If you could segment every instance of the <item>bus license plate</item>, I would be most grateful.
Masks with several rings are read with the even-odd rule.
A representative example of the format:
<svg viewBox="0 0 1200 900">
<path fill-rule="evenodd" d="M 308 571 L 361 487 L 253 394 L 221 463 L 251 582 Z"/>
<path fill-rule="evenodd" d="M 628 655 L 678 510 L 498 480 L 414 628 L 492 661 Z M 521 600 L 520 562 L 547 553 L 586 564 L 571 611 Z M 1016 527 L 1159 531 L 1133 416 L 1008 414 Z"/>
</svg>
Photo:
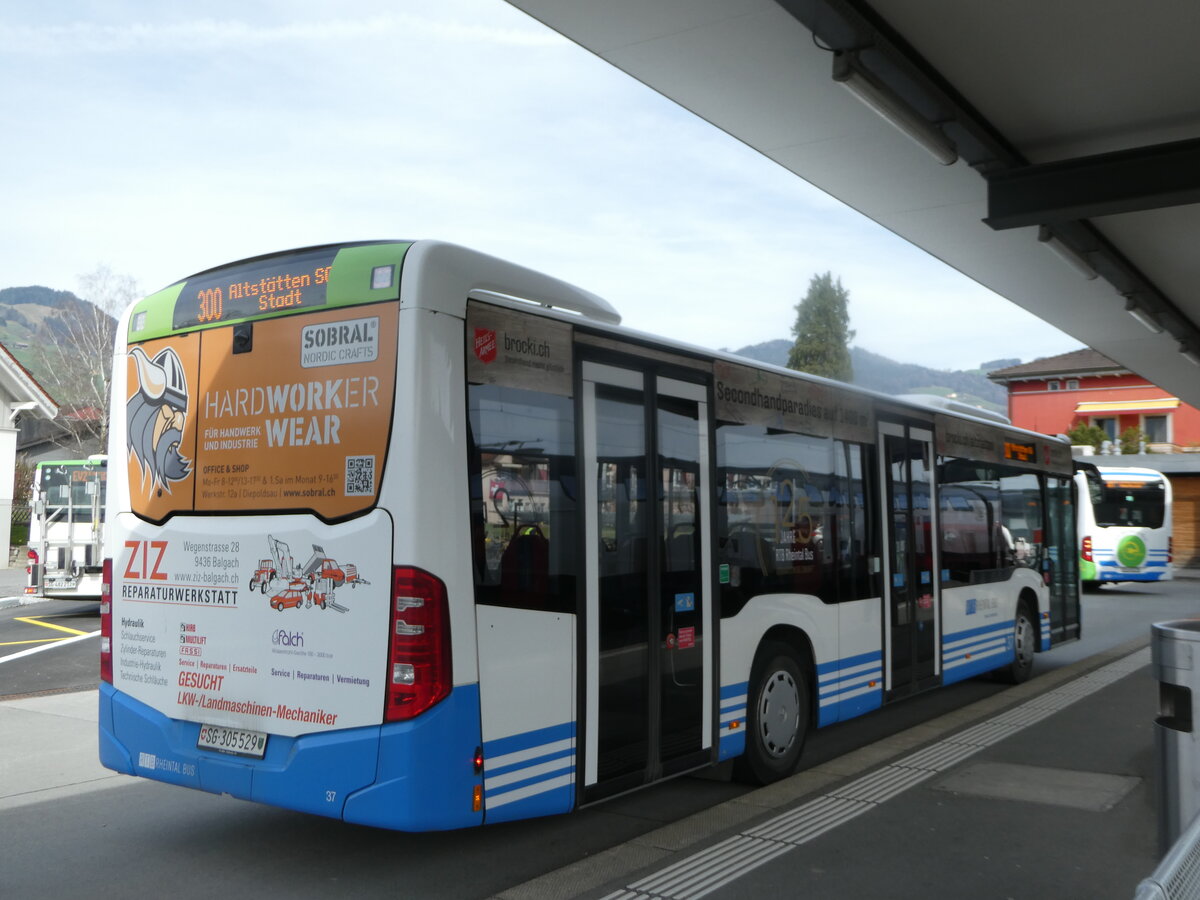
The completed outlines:
<svg viewBox="0 0 1200 900">
<path fill-rule="evenodd" d="M 197 742 L 198 747 L 232 754 L 264 758 L 267 737 L 266 733 L 215 725 L 201 725 Z"/>
</svg>

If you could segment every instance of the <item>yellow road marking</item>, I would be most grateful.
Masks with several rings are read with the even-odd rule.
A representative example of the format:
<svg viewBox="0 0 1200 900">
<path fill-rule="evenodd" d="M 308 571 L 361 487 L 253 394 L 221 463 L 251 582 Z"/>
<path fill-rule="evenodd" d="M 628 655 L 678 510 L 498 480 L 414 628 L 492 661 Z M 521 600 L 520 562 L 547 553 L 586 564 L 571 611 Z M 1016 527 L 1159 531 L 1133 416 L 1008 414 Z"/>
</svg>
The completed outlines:
<svg viewBox="0 0 1200 900">
<path fill-rule="evenodd" d="M 82 635 L 89 633 L 63 626 L 41 621 L 39 621 L 42 617 L 14 617 L 14 621 L 37 625 L 48 628 L 65 632 L 74 635 Z"/>
<path fill-rule="evenodd" d="M 12 646 L 28 644 L 49 643 L 53 643 L 65 640 L 64 638 L 47 638 L 45 639 L 41 639 L 7 642 L 0 642 L 0 646 Z"/>
</svg>

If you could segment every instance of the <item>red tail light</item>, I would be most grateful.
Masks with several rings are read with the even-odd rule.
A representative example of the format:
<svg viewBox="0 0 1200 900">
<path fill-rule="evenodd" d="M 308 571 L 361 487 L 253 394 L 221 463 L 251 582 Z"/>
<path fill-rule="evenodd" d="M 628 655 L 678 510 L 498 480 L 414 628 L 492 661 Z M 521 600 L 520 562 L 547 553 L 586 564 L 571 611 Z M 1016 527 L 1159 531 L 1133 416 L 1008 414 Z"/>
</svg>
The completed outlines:
<svg viewBox="0 0 1200 900">
<path fill-rule="evenodd" d="M 112 559 L 106 558 L 103 562 L 100 611 L 101 632 L 100 637 L 100 676 L 101 680 L 111 684 L 113 680 L 112 633 Z"/>
<path fill-rule="evenodd" d="M 27 553 L 27 562 L 26 573 L 28 577 L 26 586 L 24 588 L 24 593 L 28 595 L 36 595 L 39 589 L 38 578 L 37 574 L 39 559 L 38 553 L 31 549 Z"/>
<path fill-rule="evenodd" d="M 1173 563 L 1173 536 L 1168 536 L 1167 561 L 1168 565 L 1169 564 Z"/>
<path fill-rule="evenodd" d="M 449 695 L 452 684 L 450 625 L 447 592 L 443 582 L 429 573 L 413 567 L 394 567 L 388 673 L 384 721 L 399 721 L 413 718 L 432 707 Z"/>
<path fill-rule="evenodd" d="M 1081 552 L 1081 557 L 1084 561 L 1091 562 L 1093 561 L 1093 548 L 1092 539 L 1090 536 L 1086 536 L 1082 539 Z"/>
</svg>

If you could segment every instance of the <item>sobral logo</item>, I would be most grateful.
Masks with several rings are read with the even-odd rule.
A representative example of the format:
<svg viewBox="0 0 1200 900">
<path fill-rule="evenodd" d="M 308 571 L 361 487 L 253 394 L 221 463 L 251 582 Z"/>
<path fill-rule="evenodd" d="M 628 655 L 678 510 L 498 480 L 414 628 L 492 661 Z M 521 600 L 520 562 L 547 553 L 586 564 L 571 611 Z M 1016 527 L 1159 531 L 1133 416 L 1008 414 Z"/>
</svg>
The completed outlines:
<svg viewBox="0 0 1200 900">
<path fill-rule="evenodd" d="M 1117 549 L 1117 560 L 1122 567 L 1133 568 L 1141 566 L 1145 560 L 1147 553 L 1144 541 L 1136 536 L 1130 535 L 1123 538 L 1119 543 Z"/>
</svg>

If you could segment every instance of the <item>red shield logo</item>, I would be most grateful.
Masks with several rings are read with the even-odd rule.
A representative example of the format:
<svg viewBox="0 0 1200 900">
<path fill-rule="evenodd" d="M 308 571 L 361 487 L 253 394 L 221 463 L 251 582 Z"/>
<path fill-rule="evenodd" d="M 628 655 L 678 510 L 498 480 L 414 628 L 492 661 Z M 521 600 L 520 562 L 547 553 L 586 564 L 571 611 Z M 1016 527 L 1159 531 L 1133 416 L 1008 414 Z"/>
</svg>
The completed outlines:
<svg viewBox="0 0 1200 900">
<path fill-rule="evenodd" d="M 477 358 L 486 365 L 495 361 L 497 352 L 497 339 L 496 332 L 490 329 L 474 328 L 474 352 Z"/>
</svg>

